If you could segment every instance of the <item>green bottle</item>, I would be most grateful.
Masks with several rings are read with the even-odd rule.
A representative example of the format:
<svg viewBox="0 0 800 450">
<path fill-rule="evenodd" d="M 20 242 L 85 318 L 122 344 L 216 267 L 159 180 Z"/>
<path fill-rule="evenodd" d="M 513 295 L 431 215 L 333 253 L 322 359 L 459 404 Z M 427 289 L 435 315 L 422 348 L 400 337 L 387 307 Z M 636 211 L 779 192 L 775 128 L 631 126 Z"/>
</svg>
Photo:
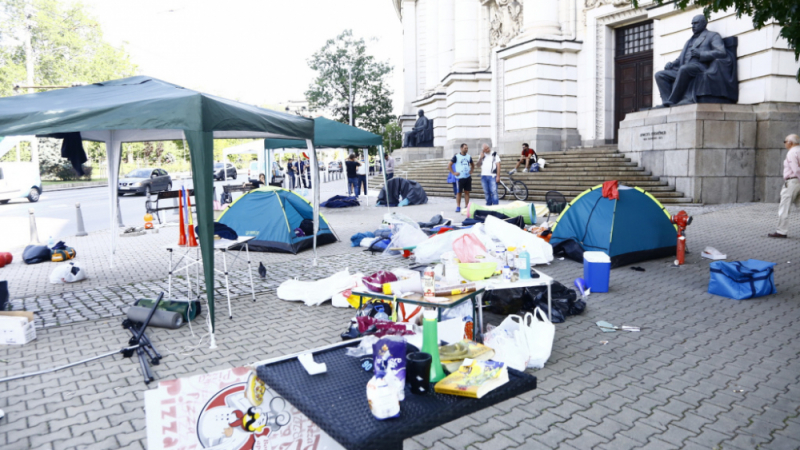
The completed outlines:
<svg viewBox="0 0 800 450">
<path fill-rule="evenodd" d="M 430 354 L 432 358 L 430 373 L 430 382 L 434 383 L 439 381 L 445 377 L 439 355 L 438 325 L 437 314 L 437 310 L 425 310 L 423 313 L 423 345 L 422 352 Z"/>
</svg>

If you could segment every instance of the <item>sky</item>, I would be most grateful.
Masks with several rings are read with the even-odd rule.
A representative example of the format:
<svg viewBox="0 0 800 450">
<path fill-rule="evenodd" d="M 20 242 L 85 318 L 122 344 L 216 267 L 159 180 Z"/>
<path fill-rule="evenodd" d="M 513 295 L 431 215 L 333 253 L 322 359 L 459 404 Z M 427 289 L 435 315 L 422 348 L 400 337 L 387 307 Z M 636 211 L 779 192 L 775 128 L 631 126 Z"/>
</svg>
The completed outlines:
<svg viewBox="0 0 800 450">
<path fill-rule="evenodd" d="M 316 74 L 308 66 L 306 61 L 330 39 L 351 28 L 355 36 L 366 38 L 369 51 L 379 60 L 388 61 L 395 68 L 389 82 L 396 114 L 400 114 L 402 89 L 402 26 L 390 0 L 83 0 L 100 23 L 106 40 L 116 46 L 124 45 L 142 74 L 201 91 L 257 105 L 271 105 L 305 99 L 304 93 Z"/>
</svg>

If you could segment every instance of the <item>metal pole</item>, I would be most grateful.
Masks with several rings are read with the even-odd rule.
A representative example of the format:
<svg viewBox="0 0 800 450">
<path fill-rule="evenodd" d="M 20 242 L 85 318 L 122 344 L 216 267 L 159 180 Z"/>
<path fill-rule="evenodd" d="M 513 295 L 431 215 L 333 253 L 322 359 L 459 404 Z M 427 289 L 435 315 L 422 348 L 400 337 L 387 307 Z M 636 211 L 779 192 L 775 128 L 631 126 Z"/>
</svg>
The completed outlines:
<svg viewBox="0 0 800 450">
<path fill-rule="evenodd" d="M 80 203 L 76 203 L 77 226 L 77 232 L 76 236 L 86 236 L 89 234 L 85 230 L 84 222 L 81 211 L 80 207 Z"/>
<path fill-rule="evenodd" d="M 349 122 L 350 126 L 354 126 L 354 117 L 353 104 L 354 100 L 352 90 L 353 90 L 352 67 L 352 63 L 348 69 L 348 84 L 349 82 L 348 96 L 349 106 L 348 110 L 349 118 Z"/>
<path fill-rule="evenodd" d="M 117 208 L 117 217 L 118 227 L 123 228 L 125 228 L 122 218 L 120 206 L 119 197 L 118 196 L 116 200 Z"/>
<path fill-rule="evenodd" d="M 33 208 L 29 209 L 30 231 L 30 245 L 41 245 L 40 240 L 39 242 L 38 232 L 35 219 L 34 210 Z"/>
</svg>

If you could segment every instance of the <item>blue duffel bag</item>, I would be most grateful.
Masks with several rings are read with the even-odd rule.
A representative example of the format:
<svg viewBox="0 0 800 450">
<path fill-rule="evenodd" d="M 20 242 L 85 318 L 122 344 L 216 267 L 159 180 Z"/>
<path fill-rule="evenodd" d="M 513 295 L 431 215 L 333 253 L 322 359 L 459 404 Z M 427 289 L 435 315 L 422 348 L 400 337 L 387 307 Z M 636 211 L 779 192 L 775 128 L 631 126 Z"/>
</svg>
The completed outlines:
<svg viewBox="0 0 800 450">
<path fill-rule="evenodd" d="M 718 295 L 738 300 L 760 297 L 777 293 L 774 281 L 774 269 L 775 263 L 751 259 L 746 261 L 727 262 L 721 261 L 715 261 L 710 264 L 710 278 L 708 290 L 710 294 Z"/>
</svg>

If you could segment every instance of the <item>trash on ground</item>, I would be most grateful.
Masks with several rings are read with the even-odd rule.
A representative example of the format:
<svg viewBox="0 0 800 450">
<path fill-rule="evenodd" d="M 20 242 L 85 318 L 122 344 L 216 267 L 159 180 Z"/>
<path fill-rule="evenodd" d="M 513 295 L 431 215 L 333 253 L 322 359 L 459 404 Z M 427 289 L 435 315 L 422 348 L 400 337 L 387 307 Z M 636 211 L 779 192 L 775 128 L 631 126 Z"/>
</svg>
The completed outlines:
<svg viewBox="0 0 800 450">
<path fill-rule="evenodd" d="M 713 247 L 707 246 L 702 252 L 700 257 L 713 260 L 722 260 L 727 259 L 727 255 L 722 253 L 718 250 Z"/>
</svg>

